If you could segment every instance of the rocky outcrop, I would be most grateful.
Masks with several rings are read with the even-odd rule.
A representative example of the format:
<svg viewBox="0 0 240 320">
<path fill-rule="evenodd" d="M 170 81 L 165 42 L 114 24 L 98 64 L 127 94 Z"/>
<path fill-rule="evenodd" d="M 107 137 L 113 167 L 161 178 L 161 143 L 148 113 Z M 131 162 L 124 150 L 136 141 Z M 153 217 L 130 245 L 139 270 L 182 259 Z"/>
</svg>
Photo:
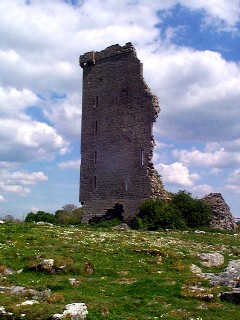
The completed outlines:
<svg viewBox="0 0 240 320">
<path fill-rule="evenodd" d="M 193 264 L 190 267 L 190 271 L 195 274 L 202 278 L 204 278 L 210 281 L 211 285 L 216 287 L 217 286 L 228 287 L 230 291 L 221 292 L 219 296 L 222 301 L 226 301 L 231 302 L 236 304 L 240 304 L 240 287 L 239 289 L 240 283 L 240 260 L 233 260 L 228 262 L 228 264 L 224 271 L 218 274 L 214 273 L 203 273 L 201 269 L 197 266 Z"/>
<path fill-rule="evenodd" d="M 235 230 L 237 227 L 236 223 L 235 223 L 233 215 L 231 214 L 229 206 L 227 205 L 222 196 L 221 193 L 210 193 L 210 194 L 203 197 L 202 199 L 210 205 L 212 209 L 212 220 L 210 224 L 210 225 L 213 229 L 230 230 Z"/>
<path fill-rule="evenodd" d="M 86 305 L 83 303 L 74 303 L 66 305 L 65 310 L 62 314 L 55 314 L 53 315 L 53 319 L 65 319 L 78 320 L 82 320 L 86 318 L 88 314 L 88 311 Z"/>
<path fill-rule="evenodd" d="M 206 267 L 216 267 L 221 266 L 224 262 L 224 256 L 222 254 L 218 253 L 200 253 L 202 254 L 198 254 L 198 256 L 197 256 L 200 261 L 201 264 Z"/>
</svg>

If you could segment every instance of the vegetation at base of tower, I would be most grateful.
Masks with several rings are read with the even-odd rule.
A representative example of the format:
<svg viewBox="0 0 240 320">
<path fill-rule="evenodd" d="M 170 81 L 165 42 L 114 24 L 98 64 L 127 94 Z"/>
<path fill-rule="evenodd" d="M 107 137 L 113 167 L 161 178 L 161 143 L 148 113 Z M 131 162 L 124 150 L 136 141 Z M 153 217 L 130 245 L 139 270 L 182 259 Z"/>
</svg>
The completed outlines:
<svg viewBox="0 0 240 320">
<path fill-rule="evenodd" d="M 0 284 L 2 292 L 4 287 L 22 287 L 36 290 L 41 293 L 45 290 L 51 290 L 49 297 L 34 298 L 30 293 L 14 295 L 10 292 L 0 293 L 0 305 L 5 307 L 6 313 L 11 311 L 12 315 L 2 315 L 2 319 L 46 320 L 51 319 L 53 314 L 62 313 L 65 308 L 66 304 L 81 302 L 86 304 L 89 313 L 86 320 L 107 320 L 124 319 L 128 320 L 157 319 L 181 320 L 186 319 L 201 320 L 227 320 L 231 316 L 235 319 L 240 319 L 240 307 L 231 303 L 222 302 L 219 297 L 219 293 L 227 289 L 222 286 L 211 286 L 207 280 L 192 273 L 189 268 L 193 264 L 198 265 L 203 271 L 217 274 L 223 271 L 229 261 L 240 259 L 240 237 L 238 232 L 207 232 L 197 233 L 191 229 L 187 231 L 155 231 L 117 230 L 102 228 L 96 229 L 90 226 L 80 225 L 72 227 L 60 225 L 37 225 L 33 223 L 18 223 L 8 222 L 0 225 L 0 245 L 1 249 L 0 262 Z M 202 252 L 218 252 L 224 255 L 225 261 L 224 266 L 207 268 L 200 265 L 197 254 Z M 53 259 L 55 267 L 64 266 L 52 274 L 32 267 L 35 262 L 41 259 Z M 27 300 L 36 300 L 34 305 L 21 305 Z M 213 295 L 213 299 L 207 300 L 206 295 Z M 6 268 L 13 273 L 4 274 Z"/>
<path fill-rule="evenodd" d="M 82 208 L 77 208 L 77 207 L 70 211 L 65 209 L 59 210 L 58 209 L 55 213 L 56 222 L 59 224 L 69 225 L 73 225 L 80 224 L 81 222 L 82 212 Z"/>
<path fill-rule="evenodd" d="M 157 199 L 149 199 L 142 203 L 139 215 L 135 218 L 133 220 L 132 224 L 133 228 L 138 229 L 156 230 L 161 229 L 182 229 L 204 227 L 208 226 L 211 220 L 211 210 L 210 206 L 203 201 L 199 199 L 194 199 L 189 192 L 185 191 L 180 191 L 177 193 L 172 195 L 171 201 L 167 202 Z"/>
<path fill-rule="evenodd" d="M 124 210 L 122 205 L 118 203 L 116 203 L 113 208 L 107 210 L 105 214 L 101 216 L 95 216 L 90 219 L 89 222 L 90 225 L 94 225 L 100 227 L 110 227 L 115 226 L 121 224 L 124 218 L 123 213 L 124 215 Z"/>
</svg>

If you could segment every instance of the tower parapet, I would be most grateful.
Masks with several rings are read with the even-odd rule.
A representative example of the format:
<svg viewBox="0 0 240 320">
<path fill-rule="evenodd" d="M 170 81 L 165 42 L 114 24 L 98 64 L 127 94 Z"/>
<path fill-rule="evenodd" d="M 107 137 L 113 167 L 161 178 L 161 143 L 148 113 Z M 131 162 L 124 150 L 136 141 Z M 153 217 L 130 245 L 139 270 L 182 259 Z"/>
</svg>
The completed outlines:
<svg viewBox="0 0 240 320">
<path fill-rule="evenodd" d="M 96 61 L 115 56 L 124 54 L 125 53 L 132 52 L 136 53 L 135 49 L 131 42 L 127 42 L 125 46 L 121 46 L 117 44 L 110 46 L 103 50 L 98 52 L 92 51 L 86 53 L 80 56 L 79 63 L 81 67 L 88 66 L 96 63 Z"/>
</svg>

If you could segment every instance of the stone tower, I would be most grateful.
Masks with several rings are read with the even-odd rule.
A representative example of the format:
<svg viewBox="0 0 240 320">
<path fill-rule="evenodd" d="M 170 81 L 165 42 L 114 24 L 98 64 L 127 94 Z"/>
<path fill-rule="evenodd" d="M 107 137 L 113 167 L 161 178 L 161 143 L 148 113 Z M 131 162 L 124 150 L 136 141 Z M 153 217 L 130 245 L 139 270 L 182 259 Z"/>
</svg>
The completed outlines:
<svg viewBox="0 0 240 320">
<path fill-rule="evenodd" d="M 167 198 L 166 192 L 163 187 L 160 179 L 152 164 L 152 160 L 154 141 L 152 130 L 153 124 L 160 110 L 156 96 L 152 95 L 142 76 L 142 65 L 137 57 L 135 49 L 131 43 L 127 43 L 125 46 L 113 45 L 99 52 L 92 51 L 80 56 L 80 65 L 83 69 L 83 90 L 82 113 L 81 152 L 80 193 L 80 198 L 83 208 L 83 215 L 82 222 L 87 224 L 91 217 L 104 215 L 108 209 L 112 209 L 116 203 L 121 204 L 124 210 L 124 217 L 127 221 L 137 214 L 141 202 L 151 197 Z"/>
</svg>

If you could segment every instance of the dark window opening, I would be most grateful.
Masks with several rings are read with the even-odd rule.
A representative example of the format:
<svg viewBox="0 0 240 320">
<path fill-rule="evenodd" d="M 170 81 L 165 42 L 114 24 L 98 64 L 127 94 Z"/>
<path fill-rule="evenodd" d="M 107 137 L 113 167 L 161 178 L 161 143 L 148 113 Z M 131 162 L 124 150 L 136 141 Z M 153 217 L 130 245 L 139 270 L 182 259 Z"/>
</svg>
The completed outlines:
<svg viewBox="0 0 240 320">
<path fill-rule="evenodd" d="M 141 149 L 140 154 L 140 163 L 142 167 L 144 164 L 144 151 L 145 150 Z"/>
<path fill-rule="evenodd" d="M 94 156 L 94 163 L 96 166 L 97 162 L 97 151 L 95 149 Z"/>
</svg>

